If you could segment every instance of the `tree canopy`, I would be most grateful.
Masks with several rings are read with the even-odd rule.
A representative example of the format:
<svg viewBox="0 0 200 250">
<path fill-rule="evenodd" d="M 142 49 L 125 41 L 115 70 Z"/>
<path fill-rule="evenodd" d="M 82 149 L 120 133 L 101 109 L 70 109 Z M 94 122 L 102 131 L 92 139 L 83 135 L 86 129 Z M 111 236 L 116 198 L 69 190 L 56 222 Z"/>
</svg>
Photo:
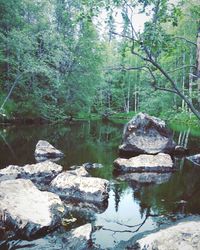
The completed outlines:
<svg viewBox="0 0 200 250">
<path fill-rule="evenodd" d="M 91 0 L 54 0 L 50 1 L 12 0 L 8 1 L 0 0 L 0 99 L 0 111 L 1 117 L 13 118 L 42 118 L 48 120 L 63 120 L 69 117 L 80 117 L 93 114 L 114 113 L 125 113 L 143 111 L 158 116 L 164 116 L 182 114 L 195 115 L 200 121 L 200 7 L 197 0 L 187 1 L 149 0 L 107 0 L 103 1 Z M 137 16 L 144 15 L 143 28 L 138 29 Z"/>
</svg>

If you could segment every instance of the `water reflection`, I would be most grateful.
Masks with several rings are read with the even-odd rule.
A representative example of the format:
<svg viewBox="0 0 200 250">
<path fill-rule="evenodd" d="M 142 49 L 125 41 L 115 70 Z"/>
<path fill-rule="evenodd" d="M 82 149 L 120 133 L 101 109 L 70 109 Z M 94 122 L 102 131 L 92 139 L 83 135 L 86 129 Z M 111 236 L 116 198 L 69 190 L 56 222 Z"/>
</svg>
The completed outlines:
<svg viewBox="0 0 200 250">
<path fill-rule="evenodd" d="M 0 144 L 0 151 L 1 155 L 0 160 L 0 169 L 10 164 L 14 164 L 21 165 L 35 162 L 34 155 L 35 147 L 39 139 L 43 139 L 48 141 L 57 148 L 63 151 L 66 156 L 58 162 L 64 165 L 67 170 L 70 165 L 79 165 L 85 162 L 98 162 L 103 164 L 106 163 L 112 164 L 113 158 L 116 154 L 118 144 L 121 139 L 120 125 L 113 126 L 109 124 L 103 124 L 100 122 L 84 122 L 80 123 L 76 123 L 69 125 L 41 126 L 31 126 L 9 127 L 0 130 L 1 131 Z"/>
<path fill-rule="evenodd" d="M 169 181 L 160 185 L 143 186 L 138 189 L 134 194 L 135 199 L 139 201 L 141 206 L 147 206 L 151 207 L 151 208 L 154 213 L 165 214 L 163 215 L 183 213 L 188 214 L 200 214 L 200 202 L 199 198 L 200 192 L 200 183 L 199 179 L 200 175 L 200 169 L 192 166 L 186 162 L 183 169 L 181 169 L 171 177 Z M 180 202 L 184 200 L 186 202 Z M 184 212 L 183 209 L 183 204 L 184 206 Z"/>
<path fill-rule="evenodd" d="M 161 184 L 165 182 L 169 181 L 172 175 L 172 173 L 158 173 L 145 172 L 141 173 L 132 173 L 120 174 L 116 176 L 117 179 L 122 181 L 126 181 L 131 185 L 129 186 L 134 186 L 132 187 L 142 184 L 140 185 L 147 184 Z"/>
<path fill-rule="evenodd" d="M 69 125 L 44 126 L 8 127 L 0 129 L 0 169 L 10 164 L 22 165 L 35 162 L 34 153 L 36 143 L 41 139 L 48 141 L 57 148 L 64 152 L 65 156 L 57 163 L 63 165 L 66 171 L 73 165 L 81 165 L 86 162 L 99 163 L 104 167 L 88 170 L 92 176 L 104 178 L 111 181 L 111 186 L 110 197 L 107 204 L 105 204 L 101 207 L 95 207 L 90 204 L 78 203 L 72 203 L 68 204 L 69 211 L 78 219 L 73 227 L 89 222 L 92 223 L 94 230 L 92 237 L 93 241 L 102 248 L 112 247 L 122 240 L 126 240 L 139 233 L 154 229 L 159 226 L 160 218 L 164 219 L 170 216 L 174 218 L 181 215 L 196 214 L 200 214 L 200 168 L 195 166 L 184 158 L 176 159 L 177 172 L 167 175 L 165 174 L 160 176 L 153 174 L 143 176 L 138 174 L 123 176 L 119 176 L 113 175 L 113 162 L 117 157 L 118 146 L 121 141 L 121 137 L 123 129 L 123 125 L 104 124 L 98 121 L 96 122 L 82 122 Z M 200 153 L 200 133 L 195 133 L 191 130 L 178 131 L 174 133 L 174 137 L 175 141 L 190 149 L 191 154 Z"/>
</svg>

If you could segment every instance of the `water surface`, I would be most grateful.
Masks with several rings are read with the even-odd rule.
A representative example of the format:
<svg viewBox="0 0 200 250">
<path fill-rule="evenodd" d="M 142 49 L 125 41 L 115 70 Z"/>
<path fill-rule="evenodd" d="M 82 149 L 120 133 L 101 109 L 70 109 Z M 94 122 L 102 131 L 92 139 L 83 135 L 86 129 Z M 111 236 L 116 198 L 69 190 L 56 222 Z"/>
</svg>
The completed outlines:
<svg viewBox="0 0 200 250">
<path fill-rule="evenodd" d="M 111 188 L 108 203 L 92 212 L 85 214 L 78 213 L 72 214 L 78 218 L 75 224 L 70 225 L 66 230 L 70 229 L 88 222 L 92 223 L 94 230 L 92 237 L 93 242 L 99 247 L 103 249 L 110 248 L 117 246 L 120 241 L 125 241 L 140 233 L 155 229 L 162 223 L 174 220 L 192 214 L 200 214 L 200 167 L 195 166 L 185 159 L 175 159 L 178 171 L 170 176 L 168 179 L 159 184 L 149 185 L 140 184 L 135 182 L 120 181 L 113 172 L 113 162 L 117 157 L 117 148 L 121 141 L 121 137 L 123 129 L 123 124 L 103 123 L 99 121 L 93 122 L 79 122 L 68 125 L 55 125 L 4 127 L 0 129 L 0 169 L 12 164 L 21 165 L 35 163 L 34 154 L 35 146 L 39 139 L 47 140 L 57 148 L 64 152 L 65 157 L 58 162 L 67 170 L 73 165 L 80 165 L 86 162 L 95 162 L 103 164 L 103 168 L 90 171 L 92 175 L 109 180 L 111 184 Z M 191 154 L 200 153 L 200 132 L 178 126 L 178 128 L 174 127 L 174 138 L 176 142 L 190 148 Z"/>
</svg>

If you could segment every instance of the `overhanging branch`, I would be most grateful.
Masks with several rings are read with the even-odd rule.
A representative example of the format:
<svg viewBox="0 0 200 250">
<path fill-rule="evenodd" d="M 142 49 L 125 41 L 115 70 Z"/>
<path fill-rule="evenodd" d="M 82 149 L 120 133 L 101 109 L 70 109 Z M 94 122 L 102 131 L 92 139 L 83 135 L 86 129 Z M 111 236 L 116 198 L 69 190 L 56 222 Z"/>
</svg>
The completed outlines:
<svg viewBox="0 0 200 250">
<path fill-rule="evenodd" d="M 197 44 L 191 41 L 184 37 L 177 36 L 173 37 L 176 39 L 180 39 L 186 41 L 186 42 L 191 44 L 197 47 Z"/>
</svg>

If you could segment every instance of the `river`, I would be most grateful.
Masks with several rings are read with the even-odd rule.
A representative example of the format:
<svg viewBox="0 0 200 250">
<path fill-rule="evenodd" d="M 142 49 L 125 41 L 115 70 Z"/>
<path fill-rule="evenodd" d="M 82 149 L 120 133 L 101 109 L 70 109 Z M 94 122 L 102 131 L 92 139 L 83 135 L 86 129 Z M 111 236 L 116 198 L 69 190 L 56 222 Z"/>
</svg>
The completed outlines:
<svg viewBox="0 0 200 250">
<path fill-rule="evenodd" d="M 22 165 L 35 163 L 34 152 L 36 143 L 41 139 L 46 140 L 62 151 L 66 155 L 57 163 L 60 164 L 67 170 L 73 165 L 80 165 L 87 162 L 94 162 L 103 164 L 103 168 L 97 169 L 90 171 L 91 175 L 109 180 L 111 184 L 108 203 L 91 214 L 72 214 L 77 217 L 77 221 L 66 229 L 67 230 L 88 222 L 92 223 L 94 230 L 92 236 L 92 241 L 98 246 L 103 249 L 115 247 L 122 241 L 126 241 L 134 236 L 157 228 L 161 225 L 192 214 L 200 214 L 200 167 L 194 165 L 185 159 L 175 159 L 176 165 L 178 171 L 174 173 L 166 180 L 157 184 L 141 184 L 134 182 L 120 181 L 113 172 L 113 161 L 118 157 L 117 150 L 120 143 L 124 124 L 104 123 L 97 121 L 92 122 L 78 122 L 67 125 L 53 125 L 6 127 L 0 128 L 0 169 L 10 165 Z M 177 126 L 172 126 L 174 133 L 174 140 L 189 148 L 191 154 L 200 153 L 200 131 Z"/>
</svg>

